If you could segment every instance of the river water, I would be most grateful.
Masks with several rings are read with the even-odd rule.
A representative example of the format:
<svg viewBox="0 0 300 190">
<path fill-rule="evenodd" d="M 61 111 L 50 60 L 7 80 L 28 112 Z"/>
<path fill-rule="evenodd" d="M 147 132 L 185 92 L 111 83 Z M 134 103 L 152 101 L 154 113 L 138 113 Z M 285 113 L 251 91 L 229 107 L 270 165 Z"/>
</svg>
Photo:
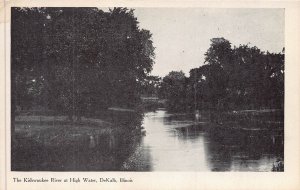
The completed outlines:
<svg viewBox="0 0 300 190">
<path fill-rule="evenodd" d="M 283 131 L 257 130 L 238 130 L 210 129 L 211 126 L 209 122 L 200 120 L 196 125 L 192 117 L 181 115 L 172 115 L 163 110 L 157 110 L 159 111 L 146 113 L 143 120 L 142 125 L 146 133 L 135 147 L 133 153 L 126 159 L 122 165 L 122 170 L 137 171 L 271 171 L 273 163 L 278 159 L 283 159 Z"/>
<path fill-rule="evenodd" d="M 24 124 L 17 125 L 15 144 L 12 148 L 12 171 L 18 171 L 271 171 L 274 162 L 278 159 L 283 160 L 283 126 L 278 125 L 270 118 L 264 118 L 264 124 L 249 121 L 242 123 L 231 124 L 226 121 L 217 125 L 210 122 L 203 116 L 195 123 L 193 114 L 170 114 L 163 109 L 143 114 L 137 114 L 114 117 L 117 128 L 110 128 L 103 130 L 100 126 L 81 125 L 75 126 L 65 125 L 58 125 L 54 127 L 50 125 L 31 124 L 26 130 L 21 128 Z"/>
</svg>

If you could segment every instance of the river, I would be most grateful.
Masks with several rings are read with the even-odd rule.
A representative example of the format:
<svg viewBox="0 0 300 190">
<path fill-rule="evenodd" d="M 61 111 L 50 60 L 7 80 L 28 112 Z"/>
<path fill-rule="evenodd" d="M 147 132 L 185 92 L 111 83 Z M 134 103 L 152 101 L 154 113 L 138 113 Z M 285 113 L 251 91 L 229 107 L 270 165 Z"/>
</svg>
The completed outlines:
<svg viewBox="0 0 300 190">
<path fill-rule="evenodd" d="M 207 130 L 210 126 L 209 122 L 201 121 L 196 125 L 191 117 L 169 114 L 163 110 L 157 110 L 159 111 L 146 113 L 143 120 L 143 126 L 146 134 L 135 148 L 134 152 L 130 156 L 124 163 L 122 167 L 123 170 L 142 171 L 271 171 L 273 163 L 278 159 L 283 159 L 283 131 L 278 132 L 270 131 L 250 131 L 248 130 L 235 132 L 217 129 L 215 131 Z"/>
<path fill-rule="evenodd" d="M 117 127 L 103 129 L 99 126 L 81 125 L 76 126 L 68 125 L 59 125 L 55 126 L 49 125 L 32 124 L 24 129 L 25 124 L 17 124 L 17 134 L 15 144 L 12 148 L 12 171 L 19 171 L 271 171 L 274 162 L 278 159 L 283 160 L 283 141 L 283 126 L 275 126 L 276 122 L 272 122 L 272 118 L 265 118 L 265 124 L 259 125 L 251 122 L 231 124 L 223 120 L 223 124 L 214 125 L 204 117 L 200 117 L 199 122 L 195 123 L 193 114 L 171 114 L 162 109 L 152 112 L 142 113 L 114 117 Z"/>
</svg>

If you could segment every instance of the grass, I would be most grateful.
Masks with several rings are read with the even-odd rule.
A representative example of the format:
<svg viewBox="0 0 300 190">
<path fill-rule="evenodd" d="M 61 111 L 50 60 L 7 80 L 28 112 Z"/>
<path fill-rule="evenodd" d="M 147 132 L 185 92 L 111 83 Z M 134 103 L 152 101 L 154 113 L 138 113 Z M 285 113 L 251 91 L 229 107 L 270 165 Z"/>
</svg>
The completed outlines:
<svg viewBox="0 0 300 190">
<path fill-rule="evenodd" d="M 121 156 L 112 156 L 117 154 L 121 154 L 125 156 L 130 153 L 131 149 L 130 147 L 137 138 L 140 130 L 136 129 L 130 117 L 128 122 L 110 122 L 96 118 L 88 118 L 82 117 L 81 121 L 70 122 L 66 116 L 37 116 L 27 115 L 16 117 L 15 126 L 15 134 L 12 140 L 12 171 L 84 171 L 88 170 L 98 171 L 113 170 L 120 167 L 121 160 L 116 160 L 112 158 L 121 158 Z"/>
</svg>

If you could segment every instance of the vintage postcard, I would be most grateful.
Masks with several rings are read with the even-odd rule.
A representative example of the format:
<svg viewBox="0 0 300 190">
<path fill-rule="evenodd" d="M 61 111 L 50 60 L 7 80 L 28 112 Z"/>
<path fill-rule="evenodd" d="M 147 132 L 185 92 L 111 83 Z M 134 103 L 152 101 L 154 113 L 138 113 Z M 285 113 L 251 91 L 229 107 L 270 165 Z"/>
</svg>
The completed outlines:
<svg viewBox="0 0 300 190">
<path fill-rule="evenodd" d="M 9 190 L 28 189 L 193 189 L 300 189 L 299 150 L 299 33 L 300 2 L 229 2 L 225 3 L 211 2 L 110 2 L 100 1 L 80 2 L 5 1 L 1 13 L 2 54 L 3 115 L 1 138 L 1 189 Z"/>
</svg>

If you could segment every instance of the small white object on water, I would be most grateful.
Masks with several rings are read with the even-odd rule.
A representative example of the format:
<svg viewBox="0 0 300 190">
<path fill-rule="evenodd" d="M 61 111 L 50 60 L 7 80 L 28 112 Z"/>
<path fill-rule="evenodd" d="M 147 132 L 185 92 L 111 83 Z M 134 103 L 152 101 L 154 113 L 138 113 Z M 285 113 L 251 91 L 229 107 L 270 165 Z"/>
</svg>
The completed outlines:
<svg viewBox="0 0 300 190">
<path fill-rule="evenodd" d="M 89 139 L 90 139 L 89 148 L 93 148 L 97 145 L 95 145 L 95 140 L 93 136 L 91 135 L 90 134 Z"/>
<path fill-rule="evenodd" d="M 199 110 L 196 110 L 195 117 L 196 122 L 198 122 L 200 118 L 200 115 Z"/>
</svg>

